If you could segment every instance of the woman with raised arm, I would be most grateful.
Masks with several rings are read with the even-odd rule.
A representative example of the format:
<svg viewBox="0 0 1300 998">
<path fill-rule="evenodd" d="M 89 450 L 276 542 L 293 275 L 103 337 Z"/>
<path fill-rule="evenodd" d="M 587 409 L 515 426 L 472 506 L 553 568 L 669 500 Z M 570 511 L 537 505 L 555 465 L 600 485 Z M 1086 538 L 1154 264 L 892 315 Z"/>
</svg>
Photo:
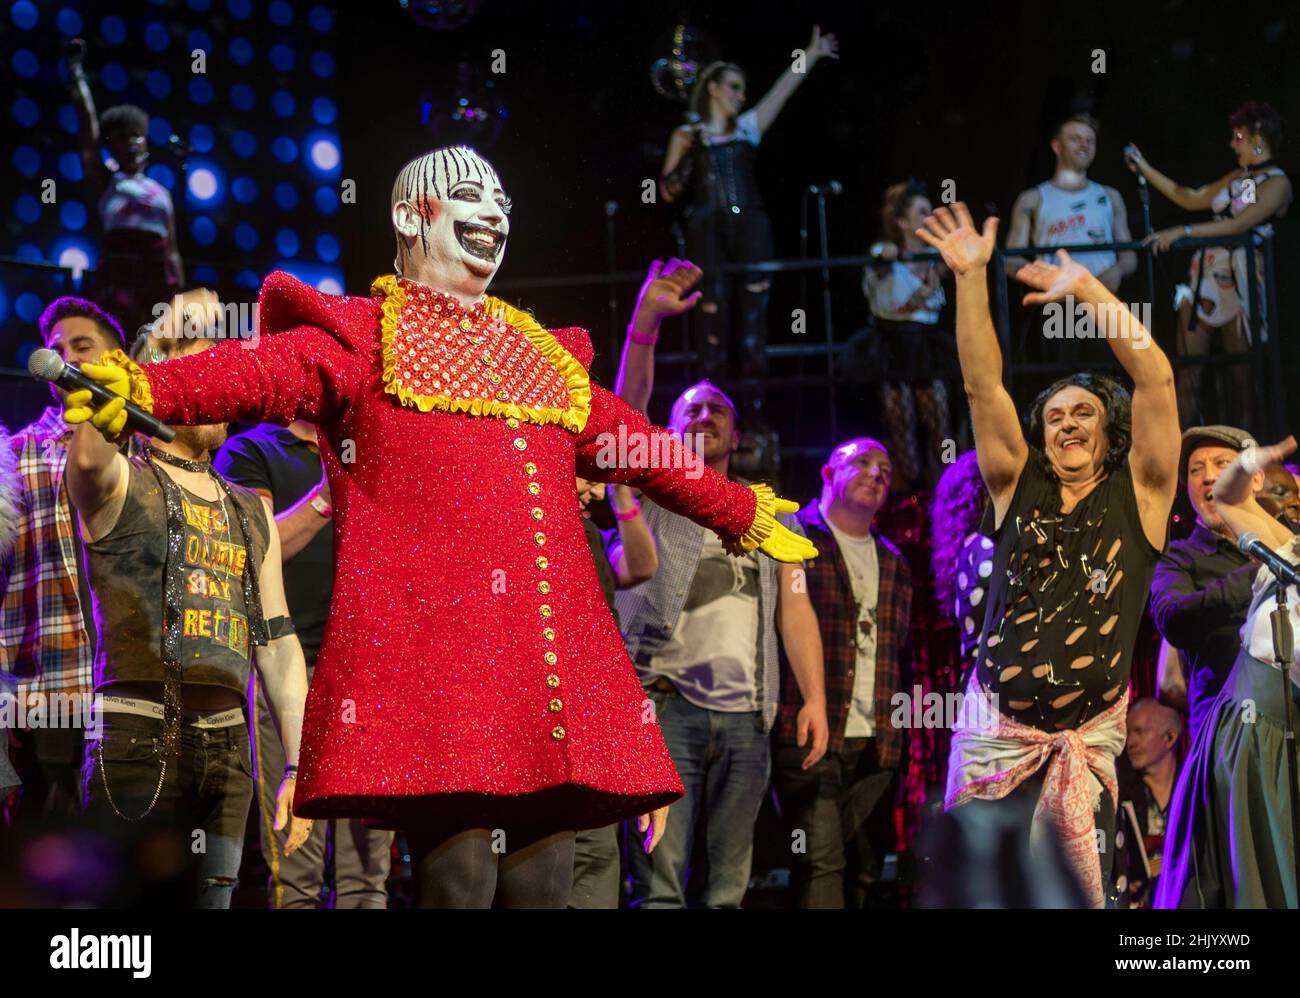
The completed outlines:
<svg viewBox="0 0 1300 998">
<path fill-rule="evenodd" d="M 1171 801 L 1156 907 L 1215 908 L 1296 908 L 1298 903 L 1289 783 L 1296 770 L 1288 767 L 1285 693 L 1292 700 L 1292 714 L 1300 713 L 1300 657 L 1292 653 L 1286 682 L 1280 676 L 1274 651 L 1271 616 L 1278 606 L 1278 582 L 1262 565 L 1254 580 L 1254 597 L 1241 633 L 1242 645 L 1238 657 L 1196 738 Z M 1251 481 L 1255 472 L 1278 462 L 1297 448 L 1294 436 L 1275 446 L 1247 449 L 1218 477 L 1213 490 L 1217 510 L 1236 537 L 1251 532 L 1288 562 L 1300 565 L 1300 538 L 1262 508 L 1252 494 Z M 1300 591 L 1289 585 L 1285 597 L 1293 632 L 1300 633 Z M 1300 751 L 1291 743 L 1296 768 L 1300 770 Z"/>
<path fill-rule="evenodd" d="M 1123 747 L 1131 655 L 1155 562 L 1166 542 L 1167 520 L 1176 490 L 1179 434 L 1172 369 L 1150 335 L 1095 277 L 1061 250 L 1055 265 L 1037 260 L 1016 275 L 1034 290 L 1024 303 L 1050 305 L 1070 297 L 1096 314 L 1097 328 L 1134 384 L 1132 396 L 1111 379 L 1083 373 L 1063 379 L 1040 394 L 1027 414 L 1029 440 L 1002 380 L 1002 359 L 988 303 L 987 273 L 998 222 L 990 217 L 978 233 L 964 203 L 928 216 L 918 235 L 941 254 L 956 278 L 958 351 L 977 443 L 977 460 L 994 508 L 994 562 L 975 670 L 967 688 L 965 717 L 956 725 L 950 755 L 946 807 L 994 807 L 1011 796 L 1036 800 L 1034 828 L 1046 829 L 1055 818 L 1056 834 L 1091 904 L 1103 905 L 1112 849 L 1098 853 L 1098 831 L 1112 843 L 1116 804 L 1115 757 Z"/>
<path fill-rule="evenodd" d="M 1147 237 L 1155 252 L 1163 252 L 1180 238 L 1236 235 L 1253 230 L 1271 236 L 1273 219 L 1284 216 L 1293 196 L 1291 181 L 1273 161 L 1282 141 L 1282 119 L 1270 105 L 1247 102 L 1229 117 L 1230 144 L 1238 166 L 1213 182 L 1194 189 L 1180 184 L 1153 167 L 1134 144 L 1127 147 L 1126 158 L 1130 169 L 1142 175 L 1158 191 L 1186 211 L 1213 211 L 1214 220 L 1166 228 Z M 1179 314 L 1178 356 L 1194 357 L 1207 355 L 1213 332 L 1221 332 L 1224 352 L 1244 355 L 1250 348 L 1250 298 L 1245 249 L 1210 246 L 1195 251 L 1187 285 L 1180 285 L 1174 301 Z M 1202 370 L 1195 366 L 1181 369 L 1178 379 L 1179 408 L 1183 426 L 1212 421 L 1197 413 Z M 1219 421 L 1251 426 L 1252 398 L 1249 367 L 1243 363 L 1233 366 L 1234 395 L 1245 408 L 1237 419 L 1225 412 Z M 1255 267 L 1263 308 L 1265 301 L 1263 257 L 1257 253 Z M 1226 404 L 1226 395 L 1221 392 L 1221 407 Z"/>
<path fill-rule="evenodd" d="M 758 187 L 755 166 L 759 142 L 813 67 L 825 57 L 837 58 L 838 40 L 815 25 L 810 43 L 754 107 L 744 112 L 747 78 L 738 64 L 717 61 L 700 72 L 690 99 L 688 121 L 673 131 L 662 167 L 659 189 L 667 203 L 690 199 L 686 217 L 687 253 L 706 273 L 705 295 L 697 314 L 696 352 L 705 377 L 723 375 L 729 341 L 738 339 L 740 354 L 736 367 L 742 376 L 762 377 L 766 372 L 766 310 L 771 279 L 759 272 L 742 275 L 721 273 L 721 265 L 767 260 L 774 254 L 771 223 Z"/>
<path fill-rule="evenodd" d="M 173 202 L 167 188 L 144 173 L 149 157 L 148 145 L 149 115 L 136 105 L 115 105 L 98 117 L 83 63 L 86 42 L 76 38 L 65 47 L 72 99 L 78 115 L 81 160 L 85 178 L 98 200 L 98 209 L 104 233 L 101 258 L 95 273 L 94 300 L 111 313 L 121 317 L 131 331 L 154 318 L 153 306 L 170 301 L 184 286 L 184 269 L 177 243 Z M 106 162 L 101 155 L 101 140 L 108 148 L 111 158 Z"/>
</svg>

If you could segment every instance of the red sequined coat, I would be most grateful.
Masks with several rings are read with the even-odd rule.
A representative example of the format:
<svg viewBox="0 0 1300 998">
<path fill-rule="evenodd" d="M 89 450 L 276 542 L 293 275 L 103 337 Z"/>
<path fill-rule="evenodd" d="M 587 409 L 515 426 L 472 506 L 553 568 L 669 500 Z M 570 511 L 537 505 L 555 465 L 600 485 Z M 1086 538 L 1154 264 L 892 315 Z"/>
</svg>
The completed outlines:
<svg viewBox="0 0 1300 998">
<path fill-rule="evenodd" d="M 656 451 L 667 435 L 614 395 L 586 380 L 593 349 L 585 329 L 546 330 L 493 298 L 468 313 L 453 299 L 411 282 L 380 279 L 373 298 L 329 296 L 276 271 L 267 277 L 260 295 L 260 338 L 147 367 L 154 414 L 171 424 L 308 420 L 318 425 L 335 508 L 335 581 L 332 606 L 307 703 L 296 811 L 307 817 L 364 817 L 389 826 L 442 817 L 564 828 L 596 827 L 668 804 L 683 788 L 602 595 L 581 524 L 574 475 L 637 486 L 657 502 L 734 540 L 749 529 L 756 516 L 756 495 L 702 466 L 610 468 L 608 446 L 624 423 L 627 441 L 648 433 Z"/>
</svg>

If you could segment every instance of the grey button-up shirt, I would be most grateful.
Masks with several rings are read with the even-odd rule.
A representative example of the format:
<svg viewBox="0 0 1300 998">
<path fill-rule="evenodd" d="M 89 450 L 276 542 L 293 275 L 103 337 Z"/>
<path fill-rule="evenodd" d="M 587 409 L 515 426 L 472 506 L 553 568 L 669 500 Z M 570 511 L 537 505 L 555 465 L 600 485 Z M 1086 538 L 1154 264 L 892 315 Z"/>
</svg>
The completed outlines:
<svg viewBox="0 0 1300 998">
<path fill-rule="evenodd" d="M 645 583 L 616 593 L 615 600 L 628 652 L 644 683 L 649 680 L 648 664 L 668 643 L 683 609 L 702 555 L 705 527 L 669 511 L 642 496 L 641 512 L 656 541 L 659 567 L 656 575 Z M 772 728 L 777 712 L 779 688 L 779 665 L 775 616 L 778 596 L 777 561 L 760 553 L 757 559 L 760 583 L 756 681 L 756 700 L 760 704 L 765 732 Z M 802 534 L 802 530 L 789 517 L 778 517 L 785 526 Z"/>
</svg>

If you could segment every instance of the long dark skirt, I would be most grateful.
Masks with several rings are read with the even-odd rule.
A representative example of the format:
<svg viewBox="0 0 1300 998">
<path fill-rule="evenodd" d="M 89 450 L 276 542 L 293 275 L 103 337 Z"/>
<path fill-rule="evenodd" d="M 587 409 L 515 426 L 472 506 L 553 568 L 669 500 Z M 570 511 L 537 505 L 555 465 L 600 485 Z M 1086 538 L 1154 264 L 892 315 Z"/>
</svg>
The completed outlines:
<svg viewBox="0 0 1300 998">
<path fill-rule="evenodd" d="M 1180 776 L 1171 805 L 1161 872 L 1155 900 L 1156 908 L 1297 908 L 1285 733 L 1283 686 L 1278 670 L 1242 651 L 1201 727 Z M 1300 705 L 1300 689 L 1288 682 L 1292 702 Z"/>
</svg>

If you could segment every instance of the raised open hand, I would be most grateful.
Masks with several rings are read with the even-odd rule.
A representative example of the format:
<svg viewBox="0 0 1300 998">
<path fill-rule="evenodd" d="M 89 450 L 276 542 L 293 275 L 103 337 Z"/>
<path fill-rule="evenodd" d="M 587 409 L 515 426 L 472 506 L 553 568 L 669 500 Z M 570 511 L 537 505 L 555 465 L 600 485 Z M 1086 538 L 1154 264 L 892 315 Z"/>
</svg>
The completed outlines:
<svg viewBox="0 0 1300 998">
<path fill-rule="evenodd" d="M 1080 264 L 1072 260 L 1064 249 L 1057 251 L 1058 264 L 1051 264 L 1041 260 L 1036 260 L 1022 267 L 1016 274 L 1018 280 L 1038 291 L 1024 295 L 1023 301 L 1024 305 L 1034 305 L 1063 300 L 1066 296 L 1079 295 L 1085 282 L 1092 279 L 1091 273 Z"/>
<path fill-rule="evenodd" d="M 651 264 L 639 296 L 636 311 L 658 318 L 680 314 L 694 307 L 701 297 L 701 291 L 689 295 L 690 289 L 701 279 L 702 271 L 691 262 L 672 258 L 665 263 L 655 260 Z"/>
<path fill-rule="evenodd" d="M 815 61 L 823 57 L 838 58 L 838 41 L 833 33 L 822 34 L 819 25 L 814 25 L 812 37 L 806 51 L 812 60 Z"/>
<path fill-rule="evenodd" d="M 922 227 L 915 232 L 923 241 L 940 252 L 945 263 L 954 274 L 960 276 L 986 265 L 991 257 L 995 245 L 998 220 L 996 216 L 991 216 L 985 221 L 982 232 L 977 232 L 965 202 L 958 202 L 951 207 L 941 206 L 925 219 Z"/>
</svg>

